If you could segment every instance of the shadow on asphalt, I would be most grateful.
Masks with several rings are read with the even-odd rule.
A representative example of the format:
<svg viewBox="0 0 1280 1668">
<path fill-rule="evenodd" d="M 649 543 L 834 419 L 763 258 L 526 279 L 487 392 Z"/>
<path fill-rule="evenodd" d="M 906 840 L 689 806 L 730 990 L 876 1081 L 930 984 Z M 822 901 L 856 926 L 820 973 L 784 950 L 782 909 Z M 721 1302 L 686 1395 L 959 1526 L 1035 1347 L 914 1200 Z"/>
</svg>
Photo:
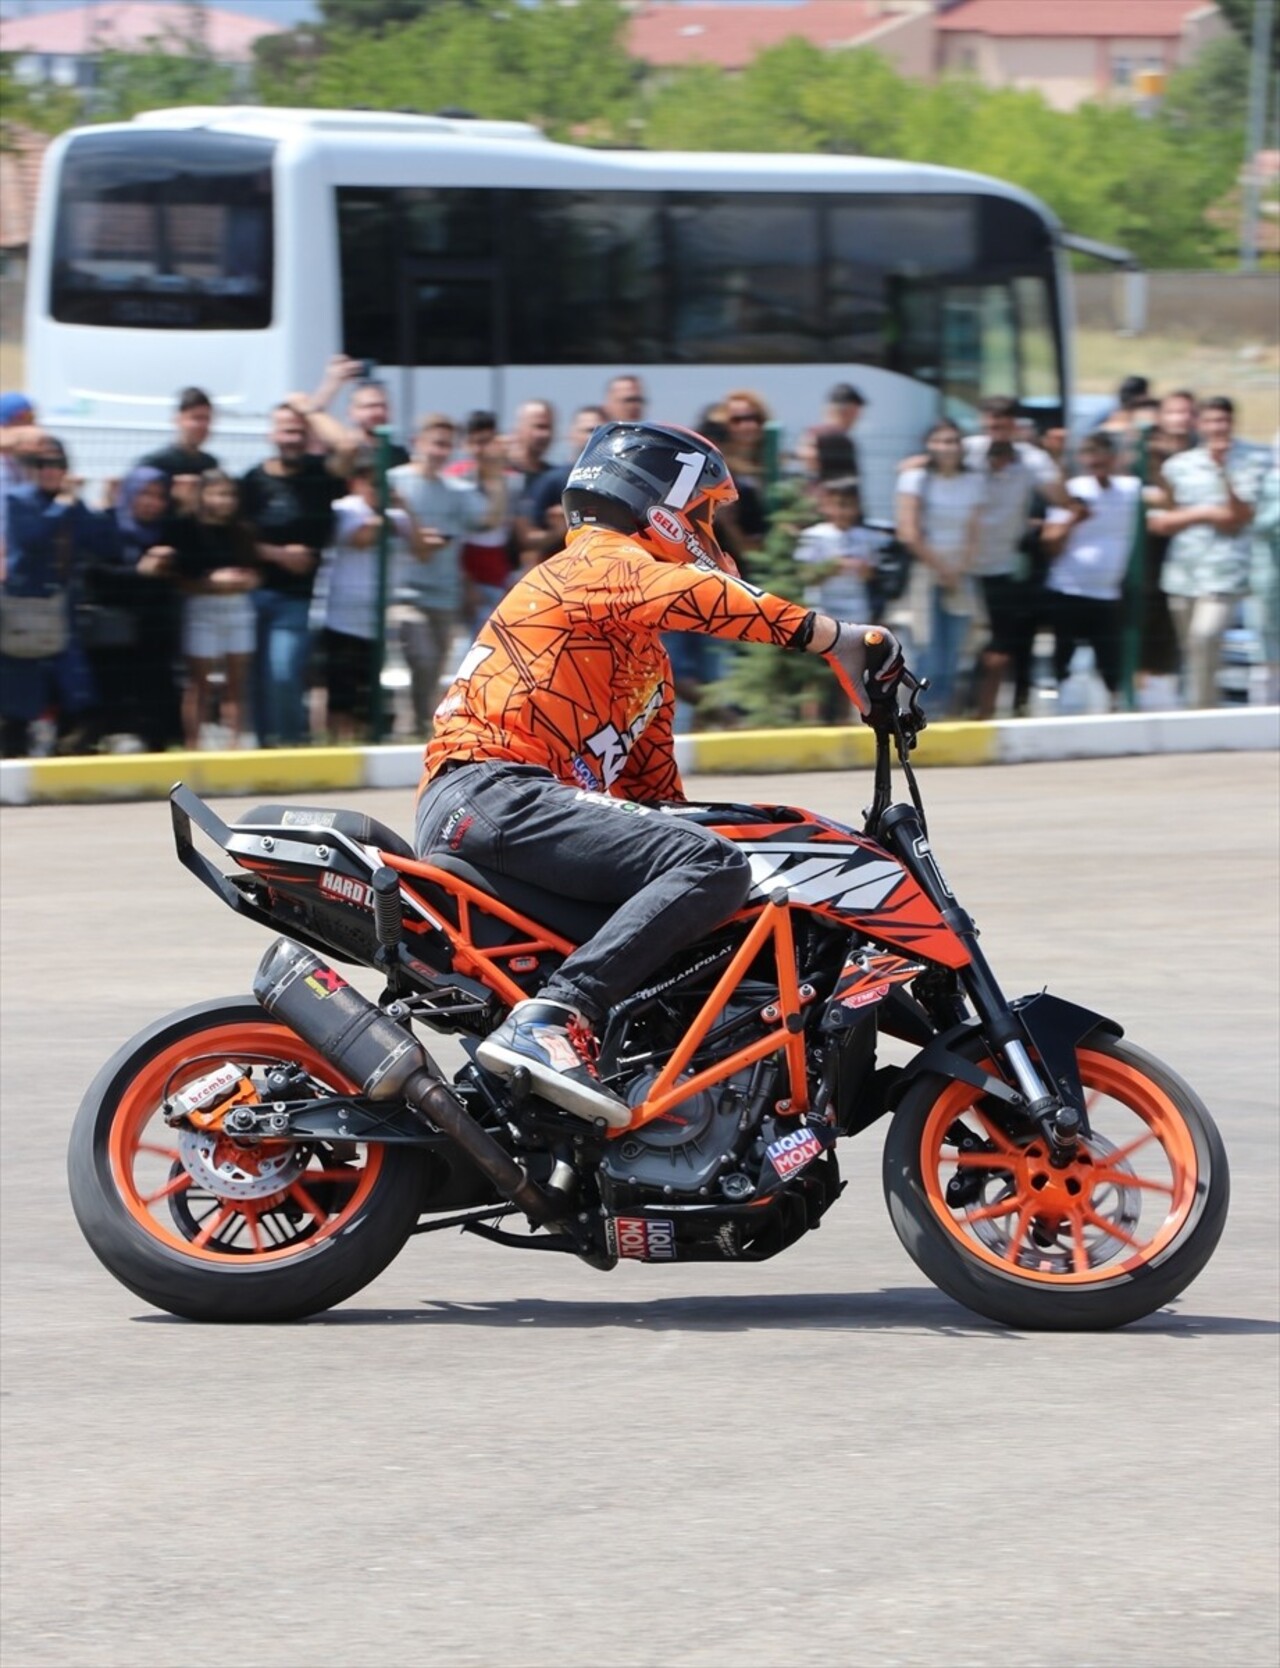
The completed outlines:
<svg viewBox="0 0 1280 1668">
<path fill-rule="evenodd" d="M 633 1302 L 526 1298 L 465 1303 L 426 1298 L 422 1309 L 339 1308 L 296 1324 L 340 1327 L 441 1326 L 589 1330 L 616 1327 L 644 1330 L 701 1333 L 777 1330 L 926 1331 L 942 1336 L 985 1335 L 1013 1340 L 1026 1335 L 972 1315 L 940 1293 L 927 1289 L 872 1292 L 682 1297 Z M 1280 1322 L 1261 1318 L 1191 1314 L 1165 1309 L 1128 1327 L 1127 1332 L 1193 1339 L 1214 1336 L 1277 1335 Z M 171 1323 L 174 1317 L 149 1313 L 135 1318 L 150 1322 Z"/>
</svg>

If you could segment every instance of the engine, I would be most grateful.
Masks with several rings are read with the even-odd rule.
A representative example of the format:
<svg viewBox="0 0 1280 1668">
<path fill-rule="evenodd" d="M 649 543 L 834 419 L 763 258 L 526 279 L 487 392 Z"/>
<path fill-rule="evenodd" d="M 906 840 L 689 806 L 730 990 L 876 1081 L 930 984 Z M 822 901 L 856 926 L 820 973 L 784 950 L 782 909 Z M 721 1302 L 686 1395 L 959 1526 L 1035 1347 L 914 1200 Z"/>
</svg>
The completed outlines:
<svg viewBox="0 0 1280 1668">
<path fill-rule="evenodd" d="M 749 1116 L 749 1082 L 754 1072 L 749 1068 L 724 1084 L 695 1093 L 660 1117 L 612 1144 L 601 1166 L 601 1175 L 634 1196 L 696 1198 L 722 1194 L 716 1182 L 735 1167 L 742 1148 L 749 1142 L 755 1120 Z M 643 1073 L 629 1086 L 628 1099 L 633 1106 L 642 1101 L 658 1074 L 656 1069 Z"/>
<path fill-rule="evenodd" d="M 758 1162 L 751 1162 L 751 1151 L 758 1141 L 762 1119 L 772 1109 L 777 1072 L 775 1061 L 767 1060 L 747 1066 L 722 1083 L 694 1092 L 663 1115 L 610 1144 L 599 1170 L 602 1193 L 613 1203 L 673 1200 L 720 1203 L 743 1199 L 753 1193 Z M 655 1064 L 643 1070 L 627 1084 L 628 1103 L 638 1106 L 647 1096 L 661 1069 Z"/>
</svg>

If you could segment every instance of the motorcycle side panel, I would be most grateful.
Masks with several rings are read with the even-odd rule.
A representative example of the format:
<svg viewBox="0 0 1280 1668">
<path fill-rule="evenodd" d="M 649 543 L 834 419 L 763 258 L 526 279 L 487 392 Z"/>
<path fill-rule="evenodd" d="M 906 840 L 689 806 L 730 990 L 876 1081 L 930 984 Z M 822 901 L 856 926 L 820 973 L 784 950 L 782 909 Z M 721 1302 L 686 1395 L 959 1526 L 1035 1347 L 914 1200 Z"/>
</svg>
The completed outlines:
<svg viewBox="0 0 1280 1668">
<path fill-rule="evenodd" d="M 765 807 L 759 823 L 736 822 L 713 826 L 748 854 L 753 880 L 746 907 L 766 901 L 781 886 L 794 906 L 806 908 L 877 940 L 955 969 L 966 965 L 970 958 L 966 948 L 900 861 L 878 844 L 832 822 L 796 810 L 786 822 L 775 809 L 765 822 Z"/>
</svg>

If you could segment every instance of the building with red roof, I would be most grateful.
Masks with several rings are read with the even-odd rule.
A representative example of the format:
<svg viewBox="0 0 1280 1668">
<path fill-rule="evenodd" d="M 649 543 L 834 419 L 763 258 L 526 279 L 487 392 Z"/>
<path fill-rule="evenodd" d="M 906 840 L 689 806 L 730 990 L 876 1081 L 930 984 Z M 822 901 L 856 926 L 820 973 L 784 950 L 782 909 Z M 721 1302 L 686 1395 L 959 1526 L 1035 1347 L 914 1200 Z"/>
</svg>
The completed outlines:
<svg viewBox="0 0 1280 1668">
<path fill-rule="evenodd" d="M 247 67 L 252 61 L 254 43 L 261 37 L 280 33 L 284 27 L 210 5 L 189 5 L 180 0 L 95 0 L 89 5 L 40 10 L 30 15 L 0 18 L 0 52 L 13 56 L 15 76 L 29 83 L 51 82 L 63 86 L 91 87 L 94 82 L 97 56 L 105 50 L 140 52 L 159 46 L 180 50 L 185 42 L 196 42 L 219 64 Z"/>
<path fill-rule="evenodd" d="M 656 0 L 636 6 L 627 29 L 631 54 L 658 70 L 694 63 L 710 64 L 732 73 L 743 70 L 758 53 L 797 36 L 826 51 L 875 50 L 905 76 L 926 80 L 947 72 L 972 74 L 988 86 L 1034 89 L 1057 108 L 1070 109 L 1087 99 L 1134 96 L 1142 72 L 1170 73 L 1228 28 L 1213 0 L 797 0 Z"/>
<path fill-rule="evenodd" d="M 1036 90 L 1058 109 L 1072 109 L 1085 100 L 1132 96 L 1144 72 L 1165 76 L 1195 57 L 1207 42 L 1228 31 L 1217 5 L 1201 0 L 957 0 L 939 10 L 935 20 L 938 71 L 972 73 L 986 86 Z"/>
<path fill-rule="evenodd" d="M 698 63 L 711 64 L 730 72 L 742 71 L 758 53 L 797 36 L 824 50 L 837 51 L 858 47 L 876 50 L 903 75 L 930 79 L 934 70 L 934 0 L 805 0 L 798 4 L 751 0 L 747 3 L 719 0 L 659 0 L 637 6 L 630 20 L 627 38 L 630 54 L 658 70 Z"/>
</svg>

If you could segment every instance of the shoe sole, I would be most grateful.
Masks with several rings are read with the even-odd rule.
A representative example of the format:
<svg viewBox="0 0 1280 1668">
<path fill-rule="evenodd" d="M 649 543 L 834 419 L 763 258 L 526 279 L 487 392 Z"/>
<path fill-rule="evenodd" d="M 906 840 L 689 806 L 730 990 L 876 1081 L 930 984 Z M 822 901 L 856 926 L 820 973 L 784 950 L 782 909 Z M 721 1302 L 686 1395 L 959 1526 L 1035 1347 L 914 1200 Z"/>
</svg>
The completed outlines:
<svg viewBox="0 0 1280 1668">
<path fill-rule="evenodd" d="M 475 1055 L 481 1065 L 500 1077 L 507 1078 L 524 1068 L 543 1097 L 564 1110 L 589 1121 L 603 1119 L 608 1127 L 621 1130 L 629 1127 L 632 1117 L 631 1108 L 598 1096 L 566 1079 L 562 1074 L 533 1060 L 525 1054 L 489 1039 L 479 1045 Z"/>
</svg>

